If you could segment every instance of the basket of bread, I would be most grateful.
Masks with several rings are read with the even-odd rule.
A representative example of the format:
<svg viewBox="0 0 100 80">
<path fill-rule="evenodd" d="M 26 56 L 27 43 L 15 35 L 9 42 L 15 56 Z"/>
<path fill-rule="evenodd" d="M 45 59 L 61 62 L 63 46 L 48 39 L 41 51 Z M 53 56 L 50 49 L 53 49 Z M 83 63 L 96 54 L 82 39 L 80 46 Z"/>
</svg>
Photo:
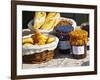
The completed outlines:
<svg viewBox="0 0 100 80">
<path fill-rule="evenodd" d="M 40 30 L 35 30 L 34 34 L 28 34 L 30 35 L 23 36 L 22 41 L 22 43 L 23 47 L 22 45 L 23 58 L 23 62 L 28 63 L 40 63 L 48 61 L 52 59 L 54 55 L 54 50 L 56 49 L 59 39 L 55 36 L 48 34 L 44 34 L 39 31 Z"/>
<path fill-rule="evenodd" d="M 32 20 L 29 21 L 28 26 L 33 32 L 35 29 L 39 29 L 41 31 L 39 32 L 45 33 L 49 33 L 53 31 L 54 27 L 56 27 L 56 26 L 64 24 L 65 25 L 73 25 L 71 26 L 76 27 L 76 23 L 73 19 L 61 17 L 60 13 L 58 12 L 48 12 L 50 13 L 42 12 L 35 12 L 35 15 Z"/>
</svg>

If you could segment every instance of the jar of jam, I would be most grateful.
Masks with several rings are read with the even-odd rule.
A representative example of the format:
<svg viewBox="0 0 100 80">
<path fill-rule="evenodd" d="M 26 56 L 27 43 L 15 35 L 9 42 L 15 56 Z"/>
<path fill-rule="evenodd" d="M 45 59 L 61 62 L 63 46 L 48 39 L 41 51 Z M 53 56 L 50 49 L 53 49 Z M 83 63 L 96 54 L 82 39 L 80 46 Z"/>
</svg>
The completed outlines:
<svg viewBox="0 0 100 80">
<path fill-rule="evenodd" d="M 88 33 L 88 38 L 89 36 L 89 23 L 82 23 L 80 27 L 81 27 L 82 30 L 86 30 Z"/>
<path fill-rule="evenodd" d="M 70 42 L 72 50 L 72 54 L 74 58 L 79 59 L 85 58 L 87 53 L 87 48 L 88 36 L 88 32 L 84 30 L 80 29 L 77 29 L 75 30 L 71 32 L 70 32 L 69 36 L 70 34 Z"/>
<path fill-rule="evenodd" d="M 69 40 L 69 32 L 73 31 L 75 29 L 71 26 L 57 26 L 55 29 L 57 37 L 59 38 L 59 41 L 58 48 L 61 53 L 70 53 L 71 48 Z"/>
<path fill-rule="evenodd" d="M 86 30 L 88 33 L 88 37 L 89 39 L 89 23 L 87 21 L 86 23 L 82 23 L 81 25 L 81 29 L 84 30 Z M 87 50 L 89 50 L 89 42 L 87 45 Z M 89 41 L 90 40 L 88 40 L 88 41 Z"/>
</svg>

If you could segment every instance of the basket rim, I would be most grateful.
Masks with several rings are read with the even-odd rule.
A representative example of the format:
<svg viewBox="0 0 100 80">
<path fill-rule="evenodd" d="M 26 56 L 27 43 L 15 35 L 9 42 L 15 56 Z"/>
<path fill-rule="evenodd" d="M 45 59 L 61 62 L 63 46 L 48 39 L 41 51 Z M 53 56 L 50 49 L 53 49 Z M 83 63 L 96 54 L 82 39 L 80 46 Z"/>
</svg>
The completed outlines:
<svg viewBox="0 0 100 80">
<path fill-rule="evenodd" d="M 44 34 L 50 36 L 51 36 L 55 38 L 55 41 L 51 42 L 53 43 L 49 43 L 44 45 L 33 45 L 27 46 L 23 45 L 22 47 L 25 49 L 35 49 L 33 50 L 37 49 L 35 50 L 40 49 L 49 48 L 54 46 L 58 44 L 59 40 L 56 36 L 48 34 Z M 25 37 L 29 37 L 33 35 L 34 34 L 30 34 L 26 36 L 23 36 L 23 39 Z"/>
<path fill-rule="evenodd" d="M 77 25 L 77 24 L 75 20 L 70 18 L 60 17 L 60 21 L 63 20 L 69 20 L 74 24 L 72 25 L 74 28 L 75 30 L 75 28 Z M 31 19 L 27 25 L 29 29 L 31 29 L 34 33 L 34 30 L 32 28 L 32 24 L 34 20 L 35 19 Z M 40 29 L 39 28 L 40 32 L 48 33 L 53 31 L 53 29 L 47 30 L 42 30 Z"/>
</svg>

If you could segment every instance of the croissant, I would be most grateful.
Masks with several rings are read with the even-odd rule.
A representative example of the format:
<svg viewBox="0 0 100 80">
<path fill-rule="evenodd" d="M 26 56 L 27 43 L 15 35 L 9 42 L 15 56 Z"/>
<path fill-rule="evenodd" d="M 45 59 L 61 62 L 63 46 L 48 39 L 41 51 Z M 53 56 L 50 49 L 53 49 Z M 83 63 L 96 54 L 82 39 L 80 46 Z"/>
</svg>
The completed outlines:
<svg viewBox="0 0 100 80">
<path fill-rule="evenodd" d="M 56 26 L 58 24 L 60 16 L 60 13 L 55 12 L 52 12 L 48 13 L 48 14 L 45 21 L 44 25 L 42 25 L 41 29 L 47 30 L 51 30 L 50 29 L 54 28 L 54 26 Z"/>
<path fill-rule="evenodd" d="M 34 29 L 38 29 L 44 24 L 46 16 L 46 12 L 35 12 L 34 23 L 35 24 L 31 27 Z"/>
</svg>

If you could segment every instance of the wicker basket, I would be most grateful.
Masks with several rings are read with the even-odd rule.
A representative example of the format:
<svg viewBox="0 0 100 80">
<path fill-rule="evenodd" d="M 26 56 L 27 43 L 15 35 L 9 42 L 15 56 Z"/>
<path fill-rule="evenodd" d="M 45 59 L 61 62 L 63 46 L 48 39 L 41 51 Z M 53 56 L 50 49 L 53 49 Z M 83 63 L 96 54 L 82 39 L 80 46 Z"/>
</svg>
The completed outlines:
<svg viewBox="0 0 100 80">
<path fill-rule="evenodd" d="M 57 47 L 57 45 L 59 41 L 59 39 L 55 36 L 47 34 L 48 36 L 52 36 L 55 37 L 55 41 L 54 42 L 43 45 L 38 45 L 24 46 L 23 44 L 22 48 L 22 52 L 23 54 L 22 53 L 23 58 L 23 62 L 26 63 L 40 63 L 48 61 L 52 59 L 54 55 L 54 52 Z M 23 36 L 23 38 L 26 37 L 24 38 L 32 36 L 32 34 L 27 35 L 29 36 Z"/>
<path fill-rule="evenodd" d="M 28 55 L 24 55 L 23 58 L 23 62 L 26 63 L 33 63 L 34 64 L 46 62 L 52 59 L 53 59 L 54 53 L 53 49 L 52 51 L 50 51 L 46 50 L 48 51 L 44 51 L 40 53 Z"/>
</svg>

